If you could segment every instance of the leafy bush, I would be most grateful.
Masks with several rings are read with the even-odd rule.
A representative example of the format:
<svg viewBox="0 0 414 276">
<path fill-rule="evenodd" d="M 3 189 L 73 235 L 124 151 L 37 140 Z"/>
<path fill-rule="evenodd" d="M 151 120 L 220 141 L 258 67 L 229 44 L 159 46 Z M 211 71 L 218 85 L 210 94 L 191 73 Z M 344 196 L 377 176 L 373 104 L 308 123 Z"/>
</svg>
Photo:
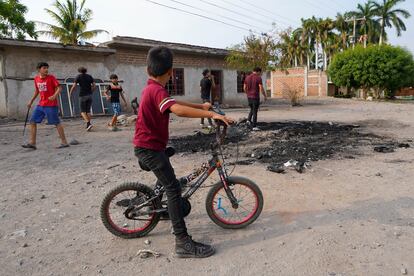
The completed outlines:
<svg viewBox="0 0 414 276">
<path fill-rule="evenodd" d="M 336 55 L 333 60 L 328 70 L 328 72 L 334 84 L 338 86 L 345 86 L 357 89 L 361 89 L 366 93 L 372 91 L 375 97 L 379 97 L 383 91 L 387 91 L 388 96 L 391 95 L 400 88 L 414 85 L 414 62 L 413 57 L 410 52 L 402 48 L 386 45 L 381 46 L 371 46 L 367 48 L 357 47 L 354 50 L 350 49 Z"/>
</svg>

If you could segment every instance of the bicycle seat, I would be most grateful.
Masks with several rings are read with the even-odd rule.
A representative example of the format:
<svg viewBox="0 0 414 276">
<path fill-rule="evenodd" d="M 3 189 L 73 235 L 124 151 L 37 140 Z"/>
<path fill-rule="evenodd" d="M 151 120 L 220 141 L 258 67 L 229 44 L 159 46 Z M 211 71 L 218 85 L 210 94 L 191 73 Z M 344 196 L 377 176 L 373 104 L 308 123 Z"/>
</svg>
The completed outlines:
<svg viewBox="0 0 414 276">
<path fill-rule="evenodd" d="M 172 157 L 175 153 L 175 149 L 172 147 L 167 147 L 165 151 L 165 153 L 168 157 L 168 158 Z M 139 160 L 138 159 L 138 163 L 142 170 L 147 171 L 151 171 L 151 169 L 149 168 Z"/>
</svg>

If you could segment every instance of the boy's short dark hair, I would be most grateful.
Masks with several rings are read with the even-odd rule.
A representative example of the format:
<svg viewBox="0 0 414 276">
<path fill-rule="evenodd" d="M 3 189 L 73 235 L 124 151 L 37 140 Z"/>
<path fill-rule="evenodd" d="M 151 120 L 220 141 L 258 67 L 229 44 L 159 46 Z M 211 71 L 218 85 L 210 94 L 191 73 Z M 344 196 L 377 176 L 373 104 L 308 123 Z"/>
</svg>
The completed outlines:
<svg viewBox="0 0 414 276">
<path fill-rule="evenodd" d="M 118 79 L 118 76 L 115 74 L 111 74 L 110 77 L 110 79 Z"/>
<path fill-rule="evenodd" d="M 149 50 L 147 57 L 147 70 L 149 75 L 155 77 L 161 76 L 167 73 L 173 66 L 173 55 L 172 51 L 168 48 L 163 46 L 157 46 L 159 47 L 154 47 Z"/>
<path fill-rule="evenodd" d="M 205 76 L 211 71 L 208 69 L 204 69 L 202 73 L 203 76 Z"/>
<path fill-rule="evenodd" d="M 85 74 L 87 72 L 87 68 L 83 67 L 79 67 L 78 70 L 79 73 Z"/>
<path fill-rule="evenodd" d="M 262 72 L 262 69 L 260 67 L 256 67 L 252 70 L 255 72 L 259 72 L 258 73 Z"/>
<path fill-rule="evenodd" d="M 40 69 L 42 67 L 49 67 L 49 64 L 45 62 L 39 62 L 36 67 L 38 69 Z"/>
</svg>

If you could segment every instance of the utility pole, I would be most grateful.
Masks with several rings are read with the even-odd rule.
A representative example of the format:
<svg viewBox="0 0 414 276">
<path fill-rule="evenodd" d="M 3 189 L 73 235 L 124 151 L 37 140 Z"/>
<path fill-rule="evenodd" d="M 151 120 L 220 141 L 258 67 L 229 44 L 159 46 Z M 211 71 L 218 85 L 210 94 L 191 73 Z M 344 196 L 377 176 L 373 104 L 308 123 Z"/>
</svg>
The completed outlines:
<svg viewBox="0 0 414 276">
<path fill-rule="evenodd" d="M 351 18 L 353 19 L 346 20 L 346 22 L 353 22 L 353 30 L 352 41 L 351 41 L 353 45 L 353 49 L 355 48 L 356 38 L 356 25 L 358 21 L 364 21 L 366 20 L 365 16 L 361 18 L 356 18 L 355 16 Z M 366 48 L 366 37 L 364 43 L 364 48 Z"/>
</svg>

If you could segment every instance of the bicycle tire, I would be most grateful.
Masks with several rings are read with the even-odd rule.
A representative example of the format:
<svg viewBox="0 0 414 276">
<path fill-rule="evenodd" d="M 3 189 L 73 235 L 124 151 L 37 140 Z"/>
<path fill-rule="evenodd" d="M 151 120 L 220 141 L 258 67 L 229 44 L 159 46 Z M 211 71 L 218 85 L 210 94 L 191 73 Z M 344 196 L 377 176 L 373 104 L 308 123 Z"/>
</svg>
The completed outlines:
<svg viewBox="0 0 414 276">
<path fill-rule="evenodd" d="M 253 195 L 254 202 L 254 206 L 245 219 L 240 219 L 240 221 L 231 221 L 223 216 L 224 215 L 215 210 L 224 209 L 217 206 L 217 202 L 215 202 L 216 195 L 222 190 L 227 200 L 230 202 L 225 192 L 224 187 L 221 181 L 217 182 L 210 190 L 206 198 L 206 209 L 207 213 L 212 221 L 219 226 L 226 229 L 238 229 L 243 228 L 251 224 L 258 218 L 262 211 L 264 202 L 262 193 L 258 186 L 252 181 L 246 178 L 242 177 L 233 176 L 228 178 L 228 185 L 234 189 L 238 186 L 243 185 L 241 186 L 247 187 L 249 192 Z"/>
<path fill-rule="evenodd" d="M 145 236 L 155 228 L 158 223 L 160 219 L 160 215 L 154 212 L 143 227 L 137 229 L 131 230 L 126 229 L 114 223 L 111 217 L 109 210 L 112 200 L 118 195 L 123 192 L 128 191 L 133 191 L 138 194 L 142 194 L 148 197 L 154 196 L 153 190 L 147 186 L 143 184 L 137 183 L 131 182 L 133 183 L 124 183 L 108 192 L 103 201 L 100 208 L 100 213 L 101 219 L 106 229 L 114 235 L 126 239 L 137 238 Z M 157 209 L 161 208 L 161 203 L 159 198 L 157 196 L 151 203 L 153 209 Z"/>
</svg>

